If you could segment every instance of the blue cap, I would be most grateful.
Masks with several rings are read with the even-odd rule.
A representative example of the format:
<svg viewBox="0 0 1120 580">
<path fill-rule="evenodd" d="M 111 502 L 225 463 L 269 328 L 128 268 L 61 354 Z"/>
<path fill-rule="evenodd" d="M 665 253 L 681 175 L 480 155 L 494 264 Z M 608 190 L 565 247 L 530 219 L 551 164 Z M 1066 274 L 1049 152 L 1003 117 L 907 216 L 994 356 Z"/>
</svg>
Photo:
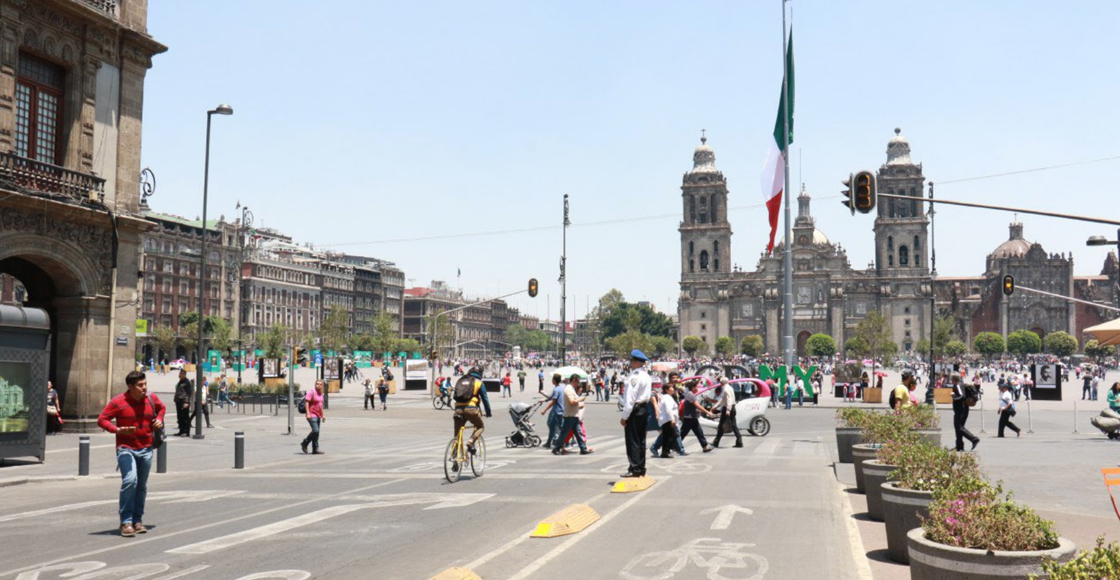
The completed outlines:
<svg viewBox="0 0 1120 580">
<path fill-rule="evenodd" d="M 643 361 L 644 362 L 649 360 L 647 356 L 639 349 L 634 349 L 631 353 L 631 358 L 637 360 Z"/>
</svg>

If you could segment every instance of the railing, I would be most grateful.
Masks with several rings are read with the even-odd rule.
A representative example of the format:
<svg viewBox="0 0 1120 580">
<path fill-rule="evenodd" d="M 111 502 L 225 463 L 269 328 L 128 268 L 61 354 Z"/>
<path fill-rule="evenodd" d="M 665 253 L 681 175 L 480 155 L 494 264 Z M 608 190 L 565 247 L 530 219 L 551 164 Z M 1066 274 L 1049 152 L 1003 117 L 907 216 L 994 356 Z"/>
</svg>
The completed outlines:
<svg viewBox="0 0 1120 580">
<path fill-rule="evenodd" d="M 116 16 L 117 0 L 79 0 L 83 3 L 95 9 L 105 13 L 111 16 Z"/>
<path fill-rule="evenodd" d="M 0 180 L 8 180 L 31 193 L 78 203 L 93 202 L 98 203 L 103 199 L 105 191 L 105 180 L 92 175 L 82 173 L 51 164 L 25 158 L 9 152 L 0 154 Z"/>
</svg>

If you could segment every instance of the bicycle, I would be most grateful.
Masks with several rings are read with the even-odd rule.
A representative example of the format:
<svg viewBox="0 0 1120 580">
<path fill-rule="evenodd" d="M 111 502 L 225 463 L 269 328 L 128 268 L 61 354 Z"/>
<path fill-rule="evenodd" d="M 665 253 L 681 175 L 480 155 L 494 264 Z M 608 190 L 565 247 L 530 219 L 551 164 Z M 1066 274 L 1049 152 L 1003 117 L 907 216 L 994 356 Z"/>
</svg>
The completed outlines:
<svg viewBox="0 0 1120 580">
<path fill-rule="evenodd" d="M 452 404 L 451 396 L 451 392 L 443 393 L 438 392 L 432 396 L 432 401 L 433 407 L 437 410 L 441 410 L 445 408 L 451 408 Z"/>
<path fill-rule="evenodd" d="M 458 481 L 466 464 L 470 462 L 471 470 L 475 477 L 481 477 L 484 473 L 486 461 L 486 447 L 484 437 L 479 437 L 475 444 L 475 453 L 471 454 L 467 451 L 466 444 L 463 435 L 467 425 L 463 425 L 459 430 L 457 436 L 451 439 L 445 452 L 444 466 L 445 476 L 449 483 L 454 483 Z M 472 435 L 478 429 L 472 426 Z"/>
</svg>

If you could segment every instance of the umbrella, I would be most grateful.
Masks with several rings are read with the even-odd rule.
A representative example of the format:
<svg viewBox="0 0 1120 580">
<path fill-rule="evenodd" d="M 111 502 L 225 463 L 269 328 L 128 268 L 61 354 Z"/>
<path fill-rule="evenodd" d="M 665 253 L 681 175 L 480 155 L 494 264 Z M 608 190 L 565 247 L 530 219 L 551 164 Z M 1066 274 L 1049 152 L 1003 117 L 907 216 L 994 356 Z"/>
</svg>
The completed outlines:
<svg viewBox="0 0 1120 580">
<path fill-rule="evenodd" d="M 1086 328 L 1085 331 L 1095 336 L 1100 346 L 1111 346 L 1120 345 L 1120 318 L 1091 327 Z"/>
<path fill-rule="evenodd" d="M 862 364 L 866 366 L 869 366 L 874 364 L 872 360 L 870 359 L 863 359 Z"/>
<path fill-rule="evenodd" d="M 888 375 L 886 372 L 882 371 L 875 371 L 875 376 L 880 377 L 887 377 Z"/>
<path fill-rule="evenodd" d="M 677 371 L 679 366 L 677 362 L 669 361 L 660 361 L 652 363 L 652 369 L 656 372 L 672 372 Z"/>
<path fill-rule="evenodd" d="M 574 374 L 580 376 L 581 380 L 588 380 L 588 373 L 579 367 L 573 366 L 565 366 L 555 370 L 552 374 L 559 374 L 565 382 Z"/>
</svg>

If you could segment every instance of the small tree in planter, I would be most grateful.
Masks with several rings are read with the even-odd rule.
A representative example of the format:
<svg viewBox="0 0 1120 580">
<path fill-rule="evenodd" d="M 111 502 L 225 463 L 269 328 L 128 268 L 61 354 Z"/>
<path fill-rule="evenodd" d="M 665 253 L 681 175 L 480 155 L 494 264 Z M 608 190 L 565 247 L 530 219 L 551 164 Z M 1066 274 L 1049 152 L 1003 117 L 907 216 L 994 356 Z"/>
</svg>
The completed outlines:
<svg viewBox="0 0 1120 580">
<path fill-rule="evenodd" d="M 1041 580 L 1045 578 L 1052 580 L 1098 580 L 1120 578 L 1120 550 L 1115 543 L 1105 545 L 1103 537 L 1098 537 L 1096 546 L 1093 550 L 1081 552 L 1074 558 L 1064 563 L 1050 560 L 1043 563 L 1044 576 L 1031 576 L 1031 580 Z"/>
</svg>

